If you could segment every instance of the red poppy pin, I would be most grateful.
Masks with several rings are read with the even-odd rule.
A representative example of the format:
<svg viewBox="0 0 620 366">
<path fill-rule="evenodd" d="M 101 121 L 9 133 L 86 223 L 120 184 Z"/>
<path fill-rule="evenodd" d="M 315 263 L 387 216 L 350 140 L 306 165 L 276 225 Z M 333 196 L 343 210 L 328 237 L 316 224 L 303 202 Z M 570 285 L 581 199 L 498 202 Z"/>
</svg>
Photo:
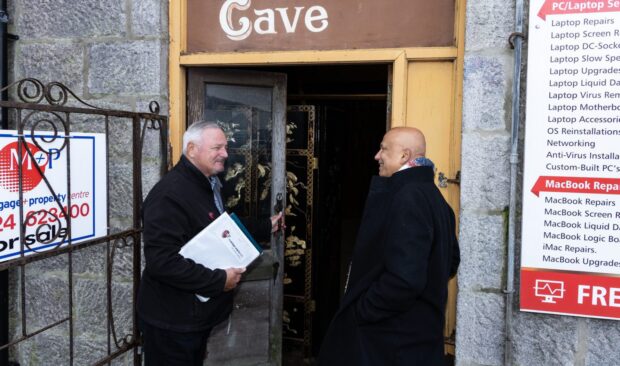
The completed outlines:
<svg viewBox="0 0 620 366">
<path fill-rule="evenodd" d="M 215 218 L 215 214 L 213 212 L 209 212 L 208 215 L 211 220 L 214 220 Z"/>
</svg>

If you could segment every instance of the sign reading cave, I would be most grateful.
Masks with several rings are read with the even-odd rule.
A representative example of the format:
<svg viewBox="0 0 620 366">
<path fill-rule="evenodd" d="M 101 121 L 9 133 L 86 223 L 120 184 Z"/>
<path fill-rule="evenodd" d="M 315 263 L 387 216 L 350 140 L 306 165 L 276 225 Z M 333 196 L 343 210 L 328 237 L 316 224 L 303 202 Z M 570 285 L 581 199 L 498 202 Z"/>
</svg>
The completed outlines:
<svg viewBox="0 0 620 366">
<path fill-rule="evenodd" d="M 454 46 L 454 0 L 380 0 L 225 0 L 217 1 L 187 0 L 187 52 L 222 52 L 308 50 L 353 49 L 447 46 Z"/>
</svg>

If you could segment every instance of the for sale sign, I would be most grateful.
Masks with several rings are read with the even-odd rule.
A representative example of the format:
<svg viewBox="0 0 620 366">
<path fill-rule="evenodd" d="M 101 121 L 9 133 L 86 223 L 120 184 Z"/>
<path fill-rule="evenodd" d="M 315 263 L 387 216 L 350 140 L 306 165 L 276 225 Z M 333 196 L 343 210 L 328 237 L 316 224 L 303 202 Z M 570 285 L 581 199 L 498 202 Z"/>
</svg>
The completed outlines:
<svg viewBox="0 0 620 366">
<path fill-rule="evenodd" d="M 95 134 L 73 133 L 69 137 L 55 136 L 49 132 L 37 132 L 33 135 L 25 135 L 23 140 L 19 142 L 17 132 L 3 131 L 0 135 L 0 261 L 6 261 L 23 255 L 27 255 L 94 238 L 107 234 L 107 215 L 105 134 Z"/>
<path fill-rule="evenodd" d="M 620 0 L 531 0 L 530 5 L 528 81 L 525 145 L 521 275 L 521 310 L 603 318 L 620 319 Z"/>
</svg>

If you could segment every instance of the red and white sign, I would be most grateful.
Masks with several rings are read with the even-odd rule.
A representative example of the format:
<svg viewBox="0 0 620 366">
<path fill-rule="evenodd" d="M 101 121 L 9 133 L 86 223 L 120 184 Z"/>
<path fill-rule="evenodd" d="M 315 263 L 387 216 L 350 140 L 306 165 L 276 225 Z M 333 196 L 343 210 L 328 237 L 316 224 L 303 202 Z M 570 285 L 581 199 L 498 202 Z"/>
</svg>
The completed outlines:
<svg viewBox="0 0 620 366">
<path fill-rule="evenodd" d="M 64 137 L 55 138 L 48 132 L 37 132 L 34 136 L 26 135 L 23 143 L 20 145 L 15 131 L 3 131 L 0 135 L 0 262 L 13 259 L 23 254 L 25 256 L 59 247 L 69 242 L 68 223 L 70 216 L 71 228 L 71 242 L 74 243 L 106 235 L 107 231 L 107 207 L 105 134 L 94 134 L 74 133 L 65 141 Z M 70 189 L 67 181 L 68 153 L 70 149 Z M 22 223 L 26 227 L 22 236 Z M 21 184 L 22 195 L 21 200 L 19 194 Z"/>
<path fill-rule="evenodd" d="M 620 319 L 620 0 L 535 0 L 530 2 L 529 51 L 525 144 L 520 295 L 521 310 L 604 318 Z"/>
<path fill-rule="evenodd" d="M 541 7 L 535 6 L 540 9 L 537 14 L 541 19 L 546 20 L 547 15 L 585 14 L 590 13 L 595 13 L 616 12 L 620 11 L 620 0 L 600 0 L 596 1 L 588 0 L 545 0 L 543 5 Z"/>
<path fill-rule="evenodd" d="M 531 270 L 522 268 L 521 275 L 521 306 L 522 310 L 550 313 L 555 313 L 604 318 L 620 319 L 620 294 L 619 277 L 597 274 L 571 273 L 567 272 Z"/>
</svg>

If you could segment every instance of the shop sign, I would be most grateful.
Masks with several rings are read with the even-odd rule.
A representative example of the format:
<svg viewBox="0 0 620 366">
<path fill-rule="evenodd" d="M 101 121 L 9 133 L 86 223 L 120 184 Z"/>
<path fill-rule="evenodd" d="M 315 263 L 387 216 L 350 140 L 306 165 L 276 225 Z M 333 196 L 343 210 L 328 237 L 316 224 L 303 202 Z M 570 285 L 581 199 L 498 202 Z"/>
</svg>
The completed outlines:
<svg viewBox="0 0 620 366">
<path fill-rule="evenodd" d="M 187 0 L 187 52 L 257 51 L 282 50 L 326 49 L 381 48 L 425 46 L 450 46 L 454 44 L 454 0 L 439 0 L 431 2 L 423 0 L 386 0 L 381 2 L 366 0 L 359 1 L 347 0 L 332 1 L 322 0 L 225 0 L 219 1 Z"/>
<path fill-rule="evenodd" d="M 72 133 L 66 141 L 64 137 L 55 137 L 49 132 L 36 132 L 34 136 L 26 133 L 24 143 L 21 147 L 21 153 L 16 131 L 3 131 L 0 135 L 0 262 L 16 258 L 23 254 L 28 255 L 56 248 L 68 244 L 68 217 L 71 222 L 71 237 L 74 244 L 89 239 L 93 239 L 107 234 L 107 215 L 105 134 Z M 70 191 L 67 183 L 68 161 L 68 151 L 70 150 Z M 23 196 L 19 197 L 20 183 Z M 21 160 L 21 180 L 20 177 L 20 158 Z M 20 234 L 23 228 L 23 238 Z"/>
<path fill-rule="evenodd" d="M 522 223 L 520 306 L 522 311 L 527 311 L 615 319 L 620 319 L 620 43 L 620 0 L 532 0 L 530 4 L 528 47 L 527 91 Z"/>
</svg>

